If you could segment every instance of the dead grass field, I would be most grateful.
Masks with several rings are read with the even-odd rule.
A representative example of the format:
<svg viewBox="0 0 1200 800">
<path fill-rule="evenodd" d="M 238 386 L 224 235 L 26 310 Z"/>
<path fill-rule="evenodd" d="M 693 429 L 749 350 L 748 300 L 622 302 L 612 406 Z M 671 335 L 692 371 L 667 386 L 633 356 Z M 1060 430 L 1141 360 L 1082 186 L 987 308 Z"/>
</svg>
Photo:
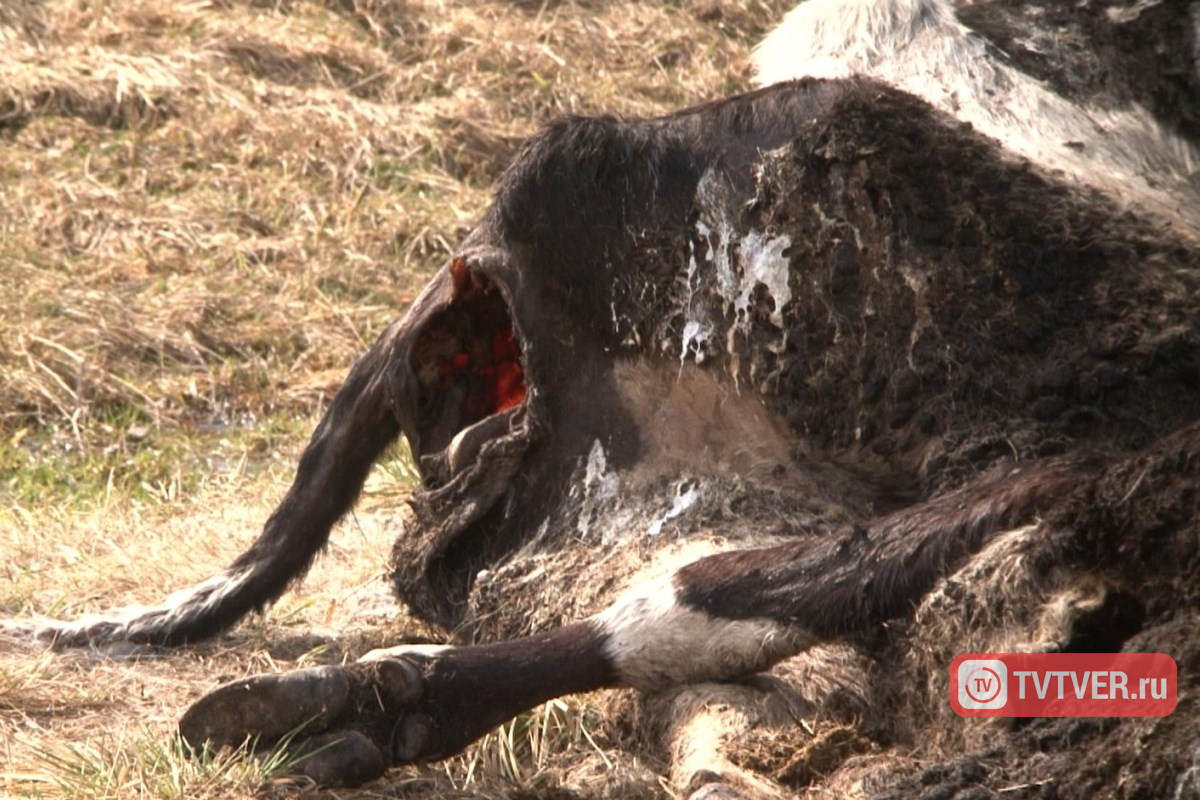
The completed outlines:
<svg viewBox="0 0 1200 800">
<path fill-rule="evenodd" d="M 437 2 L 433 0 L 46 0 L 0 0 L 0 610 L 2 616 L 41 614 L 63 617 L 156 599 L 225 565 L 250 542 L 290 479 L 291 465 L 320 411 L 352 361 L 415 294 L 488 200 L 490 185 L 521 139 L 550 117 L 565 113 L 655 114 L 747 87 L 749 48 L 790 3 L 777 0 L 634 2 Z M 300 590 L 221 641 L 170 653 L 51 654 L 17 641 L 0 641 L 0 797 L 244 797 L 297 789 L 272 778 L 272 764 L 183 759 L 171 736 L 186 704 L 222 681 L 253 672 L 340 661 L 401 635 L 422 635 L 385 593 L 385 558 L 413 474 L 401 452 L 374 473 L 363 502 Z M 630 706 L 622 696 L 604 695 L 539 708 L 447 764 L 395 771 L 384 782 L 329 797 L 462 796 L 660 796 L 654 765 L 625 747 L 629 725 L 604 722 L 597 709 Z"/>
</svg>

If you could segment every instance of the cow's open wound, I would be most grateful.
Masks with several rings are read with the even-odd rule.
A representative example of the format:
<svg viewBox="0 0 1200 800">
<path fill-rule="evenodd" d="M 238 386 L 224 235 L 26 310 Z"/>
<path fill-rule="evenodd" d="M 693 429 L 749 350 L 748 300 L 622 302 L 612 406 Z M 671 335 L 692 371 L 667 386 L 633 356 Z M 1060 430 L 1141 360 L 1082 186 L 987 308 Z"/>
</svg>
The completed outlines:
<svg viewBox="0 0 1200 800">
<path fill-rule="evenodd" d="M 501 433 L 497 425 L 478 427 L 487 419 L 520 406 L 525 401 L 527 390 L 520 343 L 505 299 L 493 281 L 480 272 L 471 270 L 461 258 L 452 262 L 453 300 L 422 325 L 408 360 L 418 386 L 417 453 L 426 486 L 433 487 L 445 482 L 464 466 L 464 453 L 478 454 L 481 432 Z M 462 436 L 474 430 L 474 445 L 464 449 Z"/>
</svg>

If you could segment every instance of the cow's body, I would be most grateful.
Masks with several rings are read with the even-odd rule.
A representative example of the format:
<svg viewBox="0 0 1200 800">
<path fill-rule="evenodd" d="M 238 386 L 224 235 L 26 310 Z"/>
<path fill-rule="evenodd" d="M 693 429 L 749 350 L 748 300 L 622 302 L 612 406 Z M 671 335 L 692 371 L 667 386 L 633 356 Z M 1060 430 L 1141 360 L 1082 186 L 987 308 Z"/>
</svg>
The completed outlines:
<svg viewBox="0 0 1200 800">
<path fill-rule="evenodd" d="M 787 41 L 799 42 L 835 80 L 802 79 L 652 121 L 564 120 L 531 141 L 508 171 L 486 216 L 412 307 L 355 366 L 301 461 L 295 484 L 252 549 L 223 575 L 167 604 L 118 621 L 47 627 L 65 643 L 125 638 L 167 643 L 208 636 L 279 595 L 323 545 L 333 522 L 351 506 L 373 460 L 402 432 L 422 465 L 423 485 L 393 554 L 395 591 L 417 614 L 461 633 L 452 649 L 384 651 L 359 665 L 235 683 L 200 702 L 182 723 L 189 740 L 238 741 L 249 733 L 278 736 L 316 715 L 317 744 L 339 741 L 304 767 L 321 780 L 364 780 L 394 762 L 443 756 L 540 699 L 605 686 L 632 686 L 670 698 L 675 784 L 681 792 L 725 781 L 747 794 L 784 792 L 701 745 L 696 725 L 716 723 L 725 739 L 796 716 L 826 715 L 856 725 L 854 745 L 794 785 L 876 793 L 914 773 L 914 764 L 961 756 L 1001 733 L 954 719 L 944 699 L 947 666 L 958 652 L 1035 648 L 1163 650 L 1184 662 L 1200 653 L 1197 493 L 1200 477 L 1200 285 L 1194 176 L 1195 115 L 1170 106 L 1134 108 L 1110 85 L 1109 129 L 1088 139 L 1078 120 L 1101 124 L 1086 92 L 1074 96 L 996 54 L 997 42 L 971 38 L 948 6 L 931 2 L 811 4 L 801 6 L 764 49 L 762 68 L 769 78 Z M 1155 796 L 1184 785 L 1191 762 L 1167 768 L 1172 737 L 1198 741 L 1192 688 L 1180 682 L 1180 708 L 1165 732 L 1137 720 L 1097 730 L 1085 746 L 1128 754 L 1118 781 Z M 1071 764 L 1065 728 L 1048 723 L 1009 733 L 991 772 L 972 778 L 993 786 L 1058 778 Z M 754 688 L 721 684 L 770 668 L 784 680 L 749 712 Z M 837 73 L 869 73 L 912 91 L 922 62 L 933 106 L 883 83 Z M 1026 7 L 1011 12 L 1007 29 L 974 5 L 965 10 L 998 31 L 1013 29 Z M 242 709 L 248 695 L 276 711 L 270 724 Z M 1191 23 L 1187 9 L 1147 9 Z M 1046 740 L 1040 762 L 1019 757 Z M 944 112 L 955 111 L 1008 148 Z"/>
</svg>

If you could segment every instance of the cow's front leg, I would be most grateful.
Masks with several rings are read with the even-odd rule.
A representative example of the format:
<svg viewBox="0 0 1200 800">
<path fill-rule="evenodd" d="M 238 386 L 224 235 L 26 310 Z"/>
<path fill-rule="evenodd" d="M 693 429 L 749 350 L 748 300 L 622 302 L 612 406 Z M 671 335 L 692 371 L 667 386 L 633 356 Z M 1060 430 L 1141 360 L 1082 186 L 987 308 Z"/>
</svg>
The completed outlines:
<svg viewBox="0 0 1200 800">
<path fill-rule="evenodd" d="M 427 761 L 452 755 L 499 724 L 540 703 L 563 695 L 616 686 L 655 691 L 684 683 L 727 680 L 759 671 L 813 643 L 810 634 L 790 622 L 761 617 L 742 618 L 717 616 L 687 603 L 674 578 L 641 584 L 595 617 L 535 636 L 487 645 L 455 647 L 402 647 L 375 652 L 357 663 L 250 677 L 219 688 L 192 705 L 180 723 L 182 737 L 192 748 L 238 746 L 249 740 L 260 748 L 288 740 L 287 749 L 297 757 L 293 771 L 325 784 L 350 785 L 372 780 L 393 764 Z"/>
<path fill-rule="evenodd" d="M 493 728 L 525 710 L 554 697 L 614 685 L 616 676 L 603 646 L 604 638 L 594 621 L 583 621 L 535 637 L 488 645 L 456 647 L 412 646 L 378 651 L 351 665 L 310 668 L 287 673 L 253 676 L 222 686 L 197 701 L 180 721 L 181 736 L 192 748 L 238 746 L 248 741 L 260 748 L 287 740 L 287 749 L 296 758 L 292 773 L 308 776 L 323 785 L 356 785 L 379 777 L 389 766 L 433 760 L 455 754 Z"/>
</svg>

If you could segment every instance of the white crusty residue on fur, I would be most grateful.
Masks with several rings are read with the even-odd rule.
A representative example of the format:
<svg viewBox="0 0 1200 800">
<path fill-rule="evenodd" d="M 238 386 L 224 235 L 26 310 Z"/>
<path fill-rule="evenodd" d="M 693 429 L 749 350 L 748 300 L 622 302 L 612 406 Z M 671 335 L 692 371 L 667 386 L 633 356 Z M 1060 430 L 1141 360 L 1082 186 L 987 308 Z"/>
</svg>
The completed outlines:
<svg viewBox="0 0 1200 800">
<path fill-rule="evenodd" d="M 788 236 L 771 237 L 752 230 L 742 239 L 739 249 L 742 257 L 744 274 L 740 294 L 735 305 L 739 319 L 748 318 L 751 294 L 759 283 L 767 288 L 774 302 L 774 308 L 770 316 L 772 323 L 782 329 L 784 325 L 782 309 L 791 299 L 791 291 L 789 286 L 790 264 L 784 253 L 792 243 Z"/>
<path fill-rule="evenodd" d="M 647 530 L 647 534 L 652 537 L 660 534 L 665 524 L 681 516 L 697 504 L 703 497 L 703 487 L 696 481 L 686 480 L 679 486 L 673 499 L 671 507 L 661 516 L 654 520 Z"/>
<path fill-rule="evenodd" d="M 1099 189 L 1120 202 L 1130 200 L 1189 225 L 1200 224 L 1200 191 L 1195 182 L 1200 165 L 1200 154 L 1180 137 L 1164 129 L 1145 108 L 1135 105 L 1120 109 L 1079 106 L 1000 59 L 984 40 L 957 20 L 950 0 L 804 0 L 758 47 L 753 58 L 760 85 L 804 77 L 843 78 L 859 75 L 877 78 L 917 95 L 948 114 L 969 123 L 1023 157 Z"/>
<path fill-rule="evenodd" d="M 707 347 L 714 330 L 712 323 L 698 316 L 694 300 L 700 277 L 694 246 L 691 245 L 686 277 L 687 285 L 687 294 L 683 310 L 685 322 L 682 337 L 682 343 L 679 360 L 682 367 L 689 355 L 693 356 L 697 364 L 703 364 L 708 355 Z"/>
<path fill-rule="evenodd" d="M 605 451 L 601 442 L 597 439 L 592 443 L 584 469 L 582 481 L 571 488 L 572 496 L 580 496 L 580 510 L 577 526 L 580 537 L 586 540 L 591 530 L 591 525 L 600 508 L 617 496 L 619 489 L 619 478 L 608 467 Z"/>
<path fill-rule="evenodd" d="M 670 576 L 636 586 L 595 618 L 606 639 L 603 649 L 625 685 L 645 690 L 654 690 L 678 684 L 731 679 L 763 670 L 813 644 L 815 640 L 804 631 L 767 618 L 729 619 L 714 617 L 681 603 Z"/>
<path fill-rule="evenodd" d="M 736 331 L 746 332 L 750 325 L 750 308 L 754 291 L 760 285 L 765 287 L 774 305 L 770 318 L 771 324 L 783 330 L 783 307 L 791 300 L 790 263 L 784 253 L 792 244 L 787 235 L 772 236 L 767 232 L 753 230 L 738 238 L 730 210 L 737 207 L 730 189 L 717 172 L 710 170 L 701 177 L 696 190 L 696 205 L 702 216 L 695 224 L 699 237 L 709 245 L 704 260 L 715 273 L 717 293 L 734 317 L 736 323 L 730 328 L 729 337 Z M 697 276 L 694 253 L 688 268 L 689 294 L 681 353 L 682 362 L 690 352 L 697 352 L 696 363 L 703 363 L 702 350 L 714 328 L 709 323 L 696 319 L 691 309 L 691 295 Z M 731 354 L 736 351 L 731 339 L 728 346 Z"/>
</svg>

